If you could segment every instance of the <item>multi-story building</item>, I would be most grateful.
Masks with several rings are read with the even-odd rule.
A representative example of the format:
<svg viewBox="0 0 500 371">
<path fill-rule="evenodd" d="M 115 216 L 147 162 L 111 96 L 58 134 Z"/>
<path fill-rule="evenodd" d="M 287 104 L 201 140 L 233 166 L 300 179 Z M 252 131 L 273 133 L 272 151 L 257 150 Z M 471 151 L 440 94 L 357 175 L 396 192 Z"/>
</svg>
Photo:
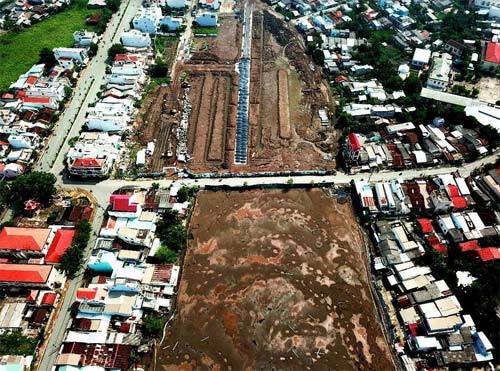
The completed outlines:
<svg viewBox="0 0 500 371">
<path fill-rule="evenodd" d="M 432 65 L 427 83 L 428 88 L 440 90 L 444 91 L 448 86 L 450 81 L 450 77 L 452 62 L 452 56 L 446 53 L 440 55 L 438 54 L 433 57 Z"/>
<path fill-rule="evenodd" d="M 156 6 L 149 7 L 142 7 L 138 12 L 134 18 L 132 22 L 134 29 L 138 30 L 144 33 L 151 34 L 156 34 L 158 30 L 159 25 L 162 18 L 162 12 L 160 7 Z"/>
</svg>

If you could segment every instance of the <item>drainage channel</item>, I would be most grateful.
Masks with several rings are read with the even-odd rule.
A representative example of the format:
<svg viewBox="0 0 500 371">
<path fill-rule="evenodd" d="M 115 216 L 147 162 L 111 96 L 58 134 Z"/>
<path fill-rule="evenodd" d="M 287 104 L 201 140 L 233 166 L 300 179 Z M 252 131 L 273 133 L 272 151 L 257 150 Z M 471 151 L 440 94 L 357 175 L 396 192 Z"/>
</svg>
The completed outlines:
<svg viewBox="0 0 500 371">
<path fill-rule="evenodd" d="M 251 51 L 251 35 L 252 29 L 251 25 L 252 19 L 252 6 L 246 4 L 244 14 L 244 23 L 242 41 L 242 55 L 237 67 L 240 76 L 239 83 L 237 116 L 235 156 L 234 163 L 237 164 L 247 164 L 248 131 L 249 123 L 249 103 L 250 81 Z"/>
</svg>

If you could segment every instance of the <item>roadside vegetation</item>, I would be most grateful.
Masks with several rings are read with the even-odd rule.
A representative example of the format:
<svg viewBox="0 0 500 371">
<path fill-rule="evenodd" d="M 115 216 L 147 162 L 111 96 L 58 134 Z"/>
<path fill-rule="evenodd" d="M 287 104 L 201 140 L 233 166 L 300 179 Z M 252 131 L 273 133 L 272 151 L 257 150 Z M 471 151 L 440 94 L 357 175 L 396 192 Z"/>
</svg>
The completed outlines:
<svg viewBox="0 0 500 371">
<path fill-rule="evenodd" d="M 19 331 L 15 331 L 13 332 L 6 332 L 0 335 L 0 355 L 18 355 L 27 356 L 34 355 L 35 351 L 38 341 L 36 338 L 32 338 L 25 336 Z"/>
<path fill-rule="evenodd" d="M 25 201 L 32 199 L 36 200 L 44 205 L 48 205 L 56 191 L 55 182 L 56 184 L 56 179 L 54 175 L 50 173 L 34 171 L 21 175 L 10 182 L 2 181 L 0 183 L 0 205 L 5 206 L 11 206 L 14 210 L 14 212 L 19 212 L 23 207 Z"/>
<path fill-rule="evenodd" d="M 87 246 L 89 241 L 92 228 L 90 223 L 86 220 L 82 220 L 76 227 L 76 233 L 71 246 L 65 253 L 61 258 L 60 263 L 60 268 L 66 273 L 69 278 L 73 278 L 79 271 L 82 265 L 84 258 L 84 252 Z"/>
<path fill-rule="evenodd" d="M 188 234 L 187 230 L 177 212 L 169 208 L 163 215 L 161 219 L 157 222 L 156 234 L 161 241 L 162 245 L 158 250 L 155 255 L 156 260 L 161 264 L 174 263 L 178 260 L 178 256 L 186 248 Z M 190 187 L 184 186 L 179 189 L 177 196 L 177 201 L 182 203 L 188 201 L 193 202 L 199 187 Z"/>
</svg>

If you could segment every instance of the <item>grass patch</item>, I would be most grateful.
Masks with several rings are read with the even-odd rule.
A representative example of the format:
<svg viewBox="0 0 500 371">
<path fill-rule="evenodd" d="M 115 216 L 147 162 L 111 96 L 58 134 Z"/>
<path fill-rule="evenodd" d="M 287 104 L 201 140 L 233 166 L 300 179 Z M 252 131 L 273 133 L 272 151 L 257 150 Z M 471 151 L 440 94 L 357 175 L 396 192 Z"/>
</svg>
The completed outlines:
<svg viewBox="0 0 500 371">
<path fill-rule="evenodd" d="M 193 33 L 196 35 L 218 35 L 219 31 L 218 27 L 194 27 L 193 29 Z"/>
<path fill-rule="evenodd" d="M 96 11 L 87 9 L 85 0 L 77 0 L 65 10 L 48 18 L 42 22 L 38 23 L 27 29 L 19 32 L 12 31 L 0 36 L 0 91 L 8 89 L 9 85 L 17 79 L 19 75 L 25 72 L 34 64 L 39 60 L 39 53 L 43 48 L 68 47 L 73 46 L 73 32 L 85 28 L 90 31 L 94 30 L 92 26 L 85 25 L 85 21 L 88 16 L 96 13 Z"/>
<path fill-rule="evenodd" d="M 156 36 L 154 45 L 157 57 L 161 57 L 167 65 L 169 70 L 171 69 L 174 62 L 175 56 L 177 49 L 179 38 L 175 36 L 167 36 L 159 35 Z"/>
</svg>

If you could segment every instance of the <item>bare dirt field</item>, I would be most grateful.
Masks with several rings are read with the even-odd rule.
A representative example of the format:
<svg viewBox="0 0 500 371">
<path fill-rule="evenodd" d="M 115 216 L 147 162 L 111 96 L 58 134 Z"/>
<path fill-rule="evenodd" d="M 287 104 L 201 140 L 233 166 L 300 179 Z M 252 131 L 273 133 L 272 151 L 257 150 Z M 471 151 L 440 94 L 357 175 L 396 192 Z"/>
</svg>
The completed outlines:
<svg viewBox="0 0 500 371">
<path fill-rule="evenodd" d="M 350 204 L 340 204 L 321 190 L 261 191 L 243 192 L 200 192 L 190 226 L 192 236 L 185 259 L 177 302 L 177 315 L 167 331 L 164 343 L 160 344 L 156 370 L 192 370 L 196 369 L 229 370 L 389 370 L 394 369 L 386 342 L 378 321 L 368 285 L 363 253 L 363 244 Z"/>
<path fill-rule="evenodd" d="M 191 62 L 201 62 L 207 60 L 223 64 L 233 64 L 237 62 L 239 58 L 242 33 L 241 25 L 239 19 L 233 15 L 221 15 L 219 18 L 220 27 L 217 37 L 195 37 L 193 40 Z"/>
<path fill-rule="evenodd" d="M 496 102 L 500 100 L 500 83 L 498 79 L 489 77 L 482 77 L 476 86 L 479 90 L 478 98 L 489 103 L 495 104 Z"/>
<path fill-rule="evenodd" d="M 241 55 L 242 19 L 227 15 L 222 17 L 218 37 L 196 37 L 193 42 L 191 59 L 182 68 L 189 76 L 190 94 L 194 115 L 190 119 L 188 146 L 192 159 L 187 166 L 193 171 L 198 172 L 243 171 L 241 172 L 319 169 L 333 169 L 336 163 L 327 157 L 335 151 L 335 134 L 332 129 L 322 127 L 318 114 L 319 109 L 325 108 L 330 112 L 334 112 L 327 89 L 319 70 L 314 68 L 302 45 L 301 37 L 284 22 L 276 18 L 265 10 L 265 5 L 259 4 L 254 12 L 252 23 L 250 86 L 248 164 L 242 166 L 234 164 L 235 133 L 239 75 L 234 72 Z M 230 77 L 230 81 L 223 81 L 229 88 L 223 95 L 219 76 L 224 70 Z"/>
<path fill-rule="evenodd" d="M 175 155 L 176 141 L 174 130 L 180 119 L 180 105 L 177 98 L 177 90 L 175 85 L 163 85 L 157 87 L 150 93 L 146 97 L 141 108 L 141 113 L 136 120 L 132 139 L 142 146 L 146 146 L 148 142 L 155 142 L 155 150 L 148 163 L 147 167 L 150 172 L 161 172 L 165 166 L 170 166 L 174 163 L 175 159 L 173 155 Z M 172 156 L 167 155 L 172 154 Z"/>
</svg>

